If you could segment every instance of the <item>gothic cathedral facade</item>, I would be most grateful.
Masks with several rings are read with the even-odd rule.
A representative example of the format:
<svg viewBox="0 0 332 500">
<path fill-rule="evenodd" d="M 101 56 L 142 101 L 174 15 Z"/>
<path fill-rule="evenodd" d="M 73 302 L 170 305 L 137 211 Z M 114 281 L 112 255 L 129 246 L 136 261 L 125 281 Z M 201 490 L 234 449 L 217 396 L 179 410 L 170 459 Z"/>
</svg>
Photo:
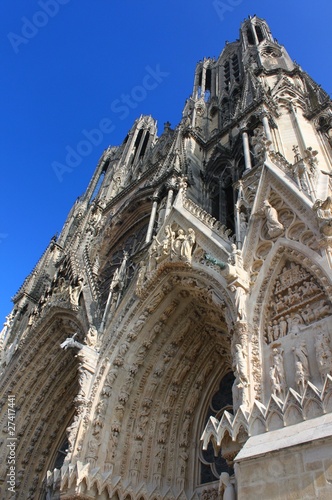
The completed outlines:
<svg viewBox="0 0 332 500">
<path fill-rule="evenodd" d="M 152 116 L 139 117 L 120 146 L 105 149 L 85 194 L 76 200 L 58 238 L 53 238 L 38 263 L 15 296 L 13 309 L 6 319 L 1 335 L 1 448 L 0 481 L 3 498 L 15 489 L 17 499 L 181 500 L 250 499 L 332 498 L 332 107 L 328 94 L 289 56 L 285 48 L 274 39 L 266 22 L 255 15 L 242 22 L 239 40 L 227 44 L 218 59 L 206 58 L 197 64 L 192 95 L 185 103 L 182 119 L 174 130 L 167 122 L 160 137 Z"/>
</svg>

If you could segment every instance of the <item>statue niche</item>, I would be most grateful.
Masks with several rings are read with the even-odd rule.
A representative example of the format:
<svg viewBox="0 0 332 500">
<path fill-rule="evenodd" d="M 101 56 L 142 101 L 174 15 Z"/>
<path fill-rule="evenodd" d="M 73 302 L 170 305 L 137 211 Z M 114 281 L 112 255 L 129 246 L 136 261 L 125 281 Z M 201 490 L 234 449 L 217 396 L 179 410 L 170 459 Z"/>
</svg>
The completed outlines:
<svg viewBox="0 0 332 500">
<path fill-rule="evenodd" d="M 160 262 L 166 259 L 174 261 L 180 260 L 189 265 L 191 264 L 192 255 L 196 240 L 195 231 L 191 228 L 189 228 L 186 233 L 181 227 L 174 231 L 170 225 L 166 225 L 163 234 L 160 236 L 154 236 L 149 252 L 148 272 L 150 273 L 155 270 L 155 269 Z"/>
<path fill-rule="evenodd" d="M 269 301 L 265 332 L 265 339 L 268 344 L 278 341 L 287 335 L 292 334 L 298 335 L 305 327 L 319 321 L 332 314 L 332 310 L 331 303 L 325 292 L 314 277 L 298 263 L 287 261 L 283 267 L 273 286 L 271 297 Z"/>
</svg>

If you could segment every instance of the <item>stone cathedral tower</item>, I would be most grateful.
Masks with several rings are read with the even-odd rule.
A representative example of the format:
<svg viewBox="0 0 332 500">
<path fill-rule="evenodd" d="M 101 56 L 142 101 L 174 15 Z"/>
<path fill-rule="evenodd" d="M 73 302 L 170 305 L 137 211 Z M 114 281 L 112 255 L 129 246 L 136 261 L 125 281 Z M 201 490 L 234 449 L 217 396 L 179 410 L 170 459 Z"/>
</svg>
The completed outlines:
<svg viewBox="0 0 332 500">
<path fill-rule="evenodd" d="M 155 121 L 150 115 L 138 118 L 120 147 L 109 147 L 102 156 L 85 194 L 76 201 L 58 238 L 53 240 L 14 298 L 14 309 L 7 318 L 1 336 L 1 498 L 8 498 L 15 489 L 17 499 L 181 500 L 226 498 L 253 499 L 327 498 L 332 498 L 332 150 L 332 106 L 328 95 L 290 58 L 284 47 L 277 43 L 264 20 L 251 16 L 241 24 L 239 40 L 227 44 L 218 59 L 202 59 L 196 67 L 192 96 L 185 103 L 182 120 L 174 130 L 167 122 L 159 138 Z"/>
</svg>

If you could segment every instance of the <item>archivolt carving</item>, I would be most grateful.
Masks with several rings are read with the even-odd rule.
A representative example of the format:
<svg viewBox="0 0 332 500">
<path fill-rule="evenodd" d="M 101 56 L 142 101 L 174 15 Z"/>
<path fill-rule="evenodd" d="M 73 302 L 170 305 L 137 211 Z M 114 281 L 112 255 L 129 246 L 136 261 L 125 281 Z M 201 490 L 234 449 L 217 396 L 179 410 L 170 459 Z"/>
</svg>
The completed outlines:
<svg viewBox="0 0 332 500">
<path fill-rule="evenodd" d="M 130 430 L 126 432 L 125 442 L 123 433 L 124 429 L 120 431 L 122 464 L 121 469 L 122 474 L 129 466 L 132 482 L 137 482 L 137 463 L 143 461 L 140 470 L 145 470 L 154 477 L 153 481 L 156 485 L 160 482 L 159 471 L 161 464 L 160 451 L 165 443 L 169 441 L 171 435 L 180 432 L 183 464 L 183 475 L 185 472 L 186 460 L 186 445 L 191 421 L 190 417 L 199 401 L 199 396 L 204 387 L 204 380 L 213 367 L 209 363 L 209 370 L 205 370 L 205 375 L 194 383 L 188 381 L 193 372 L 191 368 L 200 355 L 203 344 L 208 351 L 213 347 L 205 341 L 209 338 L 209 330 L 203 335 L 197 336 L 201 327 L 193 322 L 190 329 L 186 323 L 189 312 L 193 310 L 193 306 L 186 308 L 181 315 L 182 320 L 176 319 L 177 334 L 173 338 L 173 342 L 165 344 L 165 348 L 161 347 L 166 342 L 164 322 L 174 321 L 173 314 L 179 304 L 179 300 L 175 299 L 166 307 L 159 317 L 164 321 L 155 323 L 156 328 L 148 326 L 149 330 L 154 337 L 151 343 L 148 339 L 141 344 L 139 338 L 144 327 L 138 322 L 139 332 L 132 341 L 140 344 L 135 357 L 131 357 L 132 364 L 139 367 L 139 376 L 142 382 L 136 385 L 134 399 L 129 398 L 125 403 L 131 411 L 130 415 L 125 416 L 122 423 Z M 185 425 L 182 431 L 178 431 L 178 420 L 174 420 L 174 413 L 177 407 L 183 407 L 184 399 L 183 387 L 192 392 L 186 399 Z M 154 444 L 146 457 L 140 450 L 140 441 L 144 442 L 144 448 L 151 446 L 150 436 L 154 435 Z M 137 452 L 133 452 L 130 438 L 134 434 Z M 179 365 L 180 345 L 182 354 L 182 361 Z M 142 314 L 142 320 L 146 322 L 146 314 Z M 159 361 L 152 361 L 157 354 Z M 182 474 L 178 481 L 183 482 Z M 154 465 L 150 460 L 155 457 Z M 162 404 L 157 402 L 161 398 Z M 135 421 L 134 431 L 132 425 Z"/>
<path fill-rule="evenodd" d="M 207 289 L 207 274 L 198 270 L 193 278 L 188 276 L 182 263 L 175 263 L 172 274 L 166 266 L 156 278 L 152 280 L 148 292 L 144 292 L 141 301 L 133 300 L 123 309 L 119 308 L 109 339 L 103 344 L 104 361 L 96 375 L 84 415 L 82 428 L 75 449 L 75 460 L 82 457 L 93 466 L 103 457 L 106 472 L 115 467 L 118 472 L 135 471 L 135 464 L 128 458 L 134 454 L 131 436 L 135 436 L 135 446 L 139 447 L 139 442 L 144 443 L 144 452 L 140 459 L 139 448 L 135 459 L 141 460 L 145 475 L 153 477 L 154 485 L 159 483 L 158 473 L 153 464 L 154 459 L 165 444 L 171 441 L 170 459 L 175 460 L 177 438 L 181 440 L 179 461 L 182 465 L 177 475 L 179 488 L 183 485 L 188 461 L 187 443 L 196 409 L 212 369 L 220 364 L 220 359 L 225 359 L 230 367 L 230 333 L 226 334 L 226 326 L 223 314 L 224 309 L 223 300 L 213 294 L 213 277 Z M 90 419 L 93 407 L 95 412 L 90 436 L 83 436 Z M 196 362 L 201 364 L 201 368 L 192 369 Z M 153 295 L 152 301 L 147 297 L 148 293 Z M 172 300 L 167 297 L 172 291 Z M 169 411 L 172 406 L 175 413 Z M 121 455 L 116 451 L 121 448 Z M 119 347 L 112 351 L 114 345 Z M 131 473 L 134 481 L 135 475 Z"/>
</svg>

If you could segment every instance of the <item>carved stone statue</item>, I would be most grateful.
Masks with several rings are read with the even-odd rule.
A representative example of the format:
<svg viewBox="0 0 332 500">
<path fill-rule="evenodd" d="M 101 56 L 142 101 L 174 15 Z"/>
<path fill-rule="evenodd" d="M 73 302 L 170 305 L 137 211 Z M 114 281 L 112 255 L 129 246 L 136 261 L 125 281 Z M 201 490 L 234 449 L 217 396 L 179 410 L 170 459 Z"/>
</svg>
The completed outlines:
<svg viewBox="0 0 332 500">
<path fill-rule="evenodd" d="M 196 239 L 194 230 L 189 227 L 187 235 L 182 228 L 177 229 L 177 235 L 168 224 L 165 227 L 165 236 L 160 243 L 155 235 L 149 251 L 149 256 L 148 273 L 151 273 L 156 267 L 158 263 L 168 256 L 171 256 L 171 258 L 180 259 L 190 264 L 192 256 L 192 252 Z"/>
<path fill-rule="evenodd" d="M 128 257 L 128 252 L 124 251 L 124 254 L 122 262 L 120 266 L 121 267 L 116 268 L 110 286 L 110 291 L 121 290 L 123 289 L 125 283 L 126 275 L 126 265 Z"/>
<path fill-rule="evenodd" d="M 143 286 L 145 278 L 146 270 L 146 266 L 144 262 L 145 261 L 141 261 L 138 273 L 136 288 L 138 292 L 142 291 Z"/>
<path fill-rule="evenodd" d="M 299 391 L 301 395 L 304 393 L 305 385 L 308 379 L 307 379 L 305 371 L 303 366 L 301 362 L 296 360 L 295 365 L 295 382 L 299 389 Z"/>
<path fill-rule="evenodd" d="M 244 350 L 241 344 L 235 344 L 234 362 L 235 374 L 238 379 L 244 386 L 248 385 L 249 382 L 247 376 L 247 363 L 246 363 Z"/>
<path fill-rule="evenodd" d="M 273 370 L 272 374 L 274 379 L 272 381 L 271 372 L 270 370 L 271 383 L 276 385 L 277 389 L 281 396 L 285 394 L 286 384 L 285 374 L 283 360 L 283 350 L 275 348 L 273 350 Z"/>
<path fill-rule="evenodd" d="M 240 238 L 242 242 L 243 242 L 247 232 L 248 226 L 247 220 L 246 216 L 244 212 L 240 212 Z"/>
<path fill-rule="evenodd" d="M 183 229 L 179 228 L 181 229 L 178 229 L 177 237 L 175 238 L 173 246 L 174 253 L 179 256 L 180 256 L 182 252 L 181 251 L 183 244 L 185 240 L 185 235 Z"/>
<path fill-rule="evenodd" d="M 98 453 L 100 445 L 100 436 L 99 431 L 94 431 L 92 435 L 88 444 L 88 450 L 86 458 L 88 462 L 90 462 L 92 468 L 95 467 L 96 462 L 98 457 Z"/>
<path fill-rule="evenodd" d="M 287 322 L 283 316 L 280 319 L 279 323 L 279 327 L 280 337 L 283 337 L 287 335 L 287 330 L 288 326 Z"/>
<path fill-rule="evenodd" d="M 323 384 L 327 374 L 332 374 L 332 353 L 329 336 L 327 332 L 324 332 L 317 336 L 315 343 L 316 357 L 319 370 L 322 380 Z"/>
<path fill-rule="evenodd" d="M 84 281 L 82 277 L 81 276 L 78 280 L 76 285 L 70 285 L 69 288 L 69 294 L 71 303 L 75 306 L 79 306 L 79 299 L 84 286 Z"/>
<path fill-rule="evenodd" d="M 247 293 L 245 289 L 240 286 L 232 286 L 231 289 L 235 294 L 235 298 L 234 298 L 237 311 L 237 319 L 240 321 L 246 321 L 247 319 L 246 307 L 247 297 Z"/>
<path fill-rule="evenodd" d="M 149 250 L 149 258 L 148 269 L 148 273 L 151 273 L 156 269 L 157 263 L 159 259 L 158 246 L 158 242 L 155 237 L 154 237 Z"/>
<path fill-rule="evenodd" d="M 321 220 L 328 220 L 332 219 L 332 197 L 328 196 L 325 201 L 324 201 L 317 199 L 313 206 L 313 210 L 316 211 L 317 217 Z"/>
<path fill-rule="evenodd" d="M 271 386 L 271 393 L 275 395 L 280 398 L 283 396 L 283 392 L 277 377 L 276 371 L 276 367 L 275 366 L 271 366 L 269 371 Z"/>
<path fill-rule="evenodd" d="M 304 322 L 303 319 L 300 314 L 296 313 L 291 317 L 289 328 L 289 333 L 292 333 L 297 334 L 300 330 L 300 324 L 301 326 Z"/>
<path fill-rule="evenodd" d="M 264 205 L 263 210 L 264 214 L 265 214 L 268 231 L 269 236 L 272 238 L 276 237 L 282 234 L 284 230 L 284 226 L 279 222 L 277 210 L 273 207 L 271 205 L 268 200 L 264 200 L 263 205 Z"/>
<path fill-rule="evenodd" d="M 224 500 L 236 500 L 236 497 L 234 487 L 232 483 L 231 482 L 229 474 L 226 472 L 222 472 L 220 476 L 219 485 L 219 494 L 224 496 L 220 497 Z"/>
<path fill-rule="evenodd" d="M 73 450 L 74 444 L 76 439 L 79 423 L 80 425 L 80 417 L 76 414 L 73 420 L 73 421 L 70 425 L 66 430 L 68 438 L 69 446 L 68 452 L 71 453 Z"/>
<path fill-rule="evenodd" d="M 165 255 L 169 255 L 173 247 L 173 243 L 175 238 L 175 234 L 174 232 L 169 225 L 165 225 L 165 236 L 162 242 L 162 253 Z"/>
<path fill-rule="evenodd" d="M 68 295 L 68 289 L 69 289 L 66 281 L 64 277 L 60 277 L 58 281 L 59 282 L 56 282 L 53 288 L 53 292 L 52 296 L 56 298 L 57 299 L 61 299 L 63 296 L 63 299 L 67 299 Z"/>
<path fill-rule="evenodd" d="M 90 325 L 86 338 L 86 343 L 89 347 L 93 347 L 97 344 L 98 338 L 98 333 L 96 328 L 94 325 Z"/>
<path fill-rule="evenodd" d="M 320 232 L 326 236 L 332 236 L 332 197 L 328 196 L 324 201 L 320 200 L 316 200 L 312 208 L 316 213 L 319 224 Z"/>
<path fill-rule="evenodd" d="M 232 244 L 231 246 L 232 250 L 231 254 L 228 260 L 228 262 L 232 265 L 241 269 L 243 269 L 243 263 L 242 252 L 239 248 L 238 250 L 236 244 Z"/>
<path fill-rule="evenodd" d="M 266 152 L 271 142 L 267 140 L 262 127 L 256 127 L 258 128 L 254 129 L 254 134 L 251 139 L 251 143 L 253 147 L 253 150 L 256 161 L 256 163 L 260 163 L 265 160 L 266 156 Z"/>
<path fill-rule="evenodd" d="M 310 372 L 308 358 L 308 353 L 304 341 L 292 348 L 294 354 L 295 362 L 295 381 L 299 388 L 301 394 L 303 393 L 305 386 L 306 382 L 310 379 Z"/>
<path fill-rule="evenodd" d="M 191 228 L 189 228 L 188 231 L 187 235 L 186 235 L 182 244 L 180 253 L 182 258 L 189 263 L 191 262 L 193 246 L 194 246 L 196 238 L 194 230 Z"/>
<path fill-rule="evenodd" d="M 120 178 L 119 176 L 114 179 L 112 187 L 112 191 L 111 196 L 114 197 L 120 192 L 121 186 L 121 176 Z"/>
</svg>

